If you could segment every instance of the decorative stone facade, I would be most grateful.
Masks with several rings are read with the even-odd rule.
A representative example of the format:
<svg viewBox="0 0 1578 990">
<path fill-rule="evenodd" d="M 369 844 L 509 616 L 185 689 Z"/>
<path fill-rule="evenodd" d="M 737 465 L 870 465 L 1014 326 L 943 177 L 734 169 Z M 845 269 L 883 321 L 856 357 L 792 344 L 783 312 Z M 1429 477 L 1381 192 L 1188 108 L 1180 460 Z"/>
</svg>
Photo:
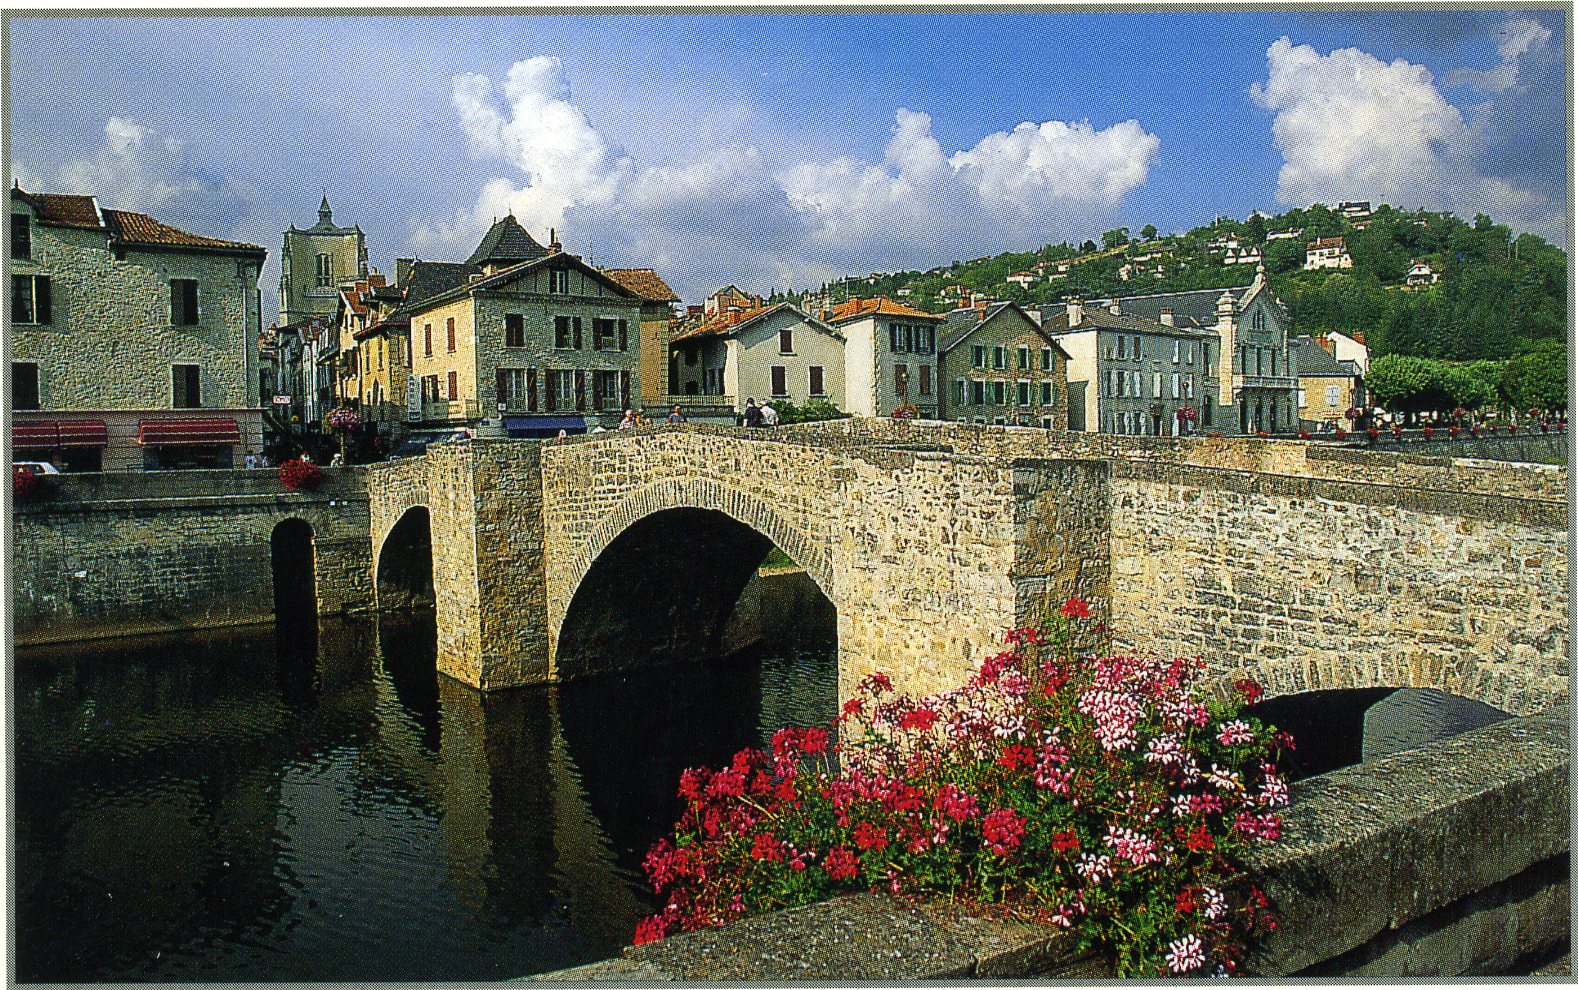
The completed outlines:
<svg viewBox="0 0 1578 990">
<path fill-rule="evenodd" d="M 939 383 L 935 383 L 941 419 L 982 424 L 1032 426 L 1061 431 L 1068 427 L 1068 353 L 1059 343 L 1047 336 L 1033 319 L 1015 304 L 1002 304 L 986 311 L 956 310 L 940 330 Z"/>
</svg>

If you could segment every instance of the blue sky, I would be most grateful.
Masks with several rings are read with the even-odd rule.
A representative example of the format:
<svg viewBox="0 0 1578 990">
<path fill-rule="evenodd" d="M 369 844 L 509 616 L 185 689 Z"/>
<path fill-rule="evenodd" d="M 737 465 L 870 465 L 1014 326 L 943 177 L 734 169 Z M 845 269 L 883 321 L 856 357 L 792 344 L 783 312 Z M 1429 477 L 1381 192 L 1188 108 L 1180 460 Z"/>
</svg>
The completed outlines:
<svg viewBox="0 0 1578 990">
<path fill-rule="evenodd" d="M 1480 213 L 1566 243 L 1566 24 L 1562 10 L 1435 11 L 689 15 L 13 18 L 10 51 L 11 166 L 25 188 L 96 193 L 105 205 L 143 211 L 190 229 L 260 242 L 271 250 L 264 295 L 271 297 L 281 230 L 313 222 L 319 194 L 327 187 L 339 222 L 361 224 L 375 264 L 389 271 L 394 257 L 463 258 L 494 216 L 511 211 L 542 238 L 553 225 L 568 248 L 606 263 L 655 266 L 690 302 L 726 281 L 764 290 L 1094 236 L 1115 225 L 1186 229 L 1215 217 L 1357 198 Z"/>
</svg>

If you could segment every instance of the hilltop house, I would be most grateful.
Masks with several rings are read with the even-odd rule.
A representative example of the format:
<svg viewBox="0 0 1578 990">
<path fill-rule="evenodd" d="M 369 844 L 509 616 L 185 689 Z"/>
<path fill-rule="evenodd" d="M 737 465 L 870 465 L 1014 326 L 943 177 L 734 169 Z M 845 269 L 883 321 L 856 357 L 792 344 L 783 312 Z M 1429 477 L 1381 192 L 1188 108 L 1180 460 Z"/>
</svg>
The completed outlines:
<svg viewBox="0 0 1578 990">
<path fill-rule="evenodd" d="M 1338 269 L 1353 269 L 1353 260 L 1347 251 L 1344 238 L 1340 237 L 1319 238 L 1308 243 L 1303 270 Z"/>
<path fill-rule="evenodd" d="M 1406 277 L 1406 284 L 1411 287 L 1421 287 L 1438 283 L 1440 279 L 1440 274 L 1434 271 L 1428 262 L 1414 260 Z"/>
</svg>

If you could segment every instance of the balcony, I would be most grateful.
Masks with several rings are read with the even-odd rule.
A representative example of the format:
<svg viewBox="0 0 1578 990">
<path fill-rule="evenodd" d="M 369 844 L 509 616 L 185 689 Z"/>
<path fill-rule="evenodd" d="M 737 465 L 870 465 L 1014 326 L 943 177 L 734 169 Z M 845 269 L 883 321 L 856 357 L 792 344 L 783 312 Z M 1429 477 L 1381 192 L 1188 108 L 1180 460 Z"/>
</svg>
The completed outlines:
<svg viewBox="0 0 1578 990">
<path fill-rule="evenodd" d="M 1234 375 L 1233 384 L 1235 389 L 1297 389 L 1297 378 L 1289 376 Z"/>
<path fill-rule="evenodd" d="M 439 421 L 444 420 L 455 421 L 474 420 L 480 418 L 479 406 L 476 400 L 457 400 L 451 401 L 441 400 L 433 401 L 422 402 L 422 418 L 426 421 Z"/>
</svg>

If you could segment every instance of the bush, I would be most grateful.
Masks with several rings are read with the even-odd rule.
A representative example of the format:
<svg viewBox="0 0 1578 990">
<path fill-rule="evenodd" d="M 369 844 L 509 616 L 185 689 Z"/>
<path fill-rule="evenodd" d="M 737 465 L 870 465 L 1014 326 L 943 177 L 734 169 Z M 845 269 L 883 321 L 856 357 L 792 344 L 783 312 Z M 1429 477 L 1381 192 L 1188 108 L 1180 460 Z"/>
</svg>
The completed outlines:
<svg viewBox="0 0 1578 990">
<path fill-rule="evenodd" d="M 780 423 L 789 424 L 849 418 L 849 414 L 842 412 L 832 401 L 825 399 L 812 399 L 802 406 L 798 406 L 787 400 L 774 400 L 774 406 L 780 415 Z"/>
<path fill-rule="evenodd" d="M 297 458 L 285 462 L 279 469 L 279 479 L 283 486 L 290 491 L 303 492 L 316 491 L 324 481 L 322 471 L 316 464 Z"/>
<path fill-rule="evenodd" d="M 1193 687 L 1202 661 L 1134 656 L 1080 657 L 1071 646 L 1076 624 L 1090 615 L 1083 602 L 1072 598 L 1044 635 L 1030 628 L 1008 634 L 1009 650 L 987 659 L 963 686 L 928 698 L 898 694 L 880 672 L 866 677 L 831 728 L 781 729 L 767 751 L 743 749 L 726 768 L 685 770 L 678 791 L 687 804 L 673 839 L 655 843 L 643 866 L 666 905 L 636 928 L 637 944 L 858 890 L 944 894 L 1002 906 L 1013 913 L 1069 928 L 1084 948 L 1106 951 L 1121 976 L 1218 975 L 1236 972 L 1254 935 L 1275 925 L 1264 895 L 1244 877 L 1244 851 L 1252 844 L 1277 840 L 1287 788 L 1275 764 L 1292 739 L 1238 713 L 1262 693 L 1252 681 L 1241 680 L 1226 700 L 1202 700 Z"/>
</svg>

